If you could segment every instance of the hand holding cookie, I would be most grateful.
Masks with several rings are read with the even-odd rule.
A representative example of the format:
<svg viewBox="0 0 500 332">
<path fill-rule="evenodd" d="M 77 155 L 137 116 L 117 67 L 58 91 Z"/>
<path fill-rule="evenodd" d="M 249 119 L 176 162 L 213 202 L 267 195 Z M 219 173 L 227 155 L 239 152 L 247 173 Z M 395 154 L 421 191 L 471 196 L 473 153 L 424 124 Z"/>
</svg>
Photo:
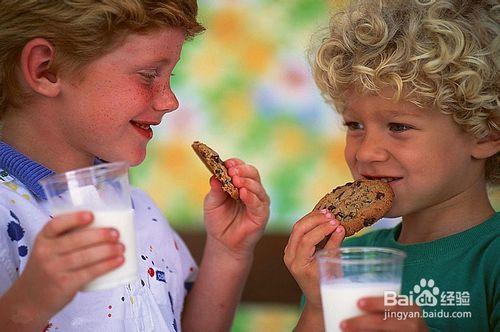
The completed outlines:
<svg viewBox="0 0 500 332">
<path fill-rule="evenodd" d="M 319 288 L 319 276 L 317 264 L 314 254 L 318 248 L 333 248 L 340 247 L 344 237 L 352 235 L 364 228 L 373 224 L 390 210 L 394 194 L 390 186 L 382 181 L 372 180 L 357 180 L 334 189 L 320 200 L 311 212 L 297 222 L 294 226 L 284 253 L 284 260 L 287 267 L 301 288 L 307 299 L 308 305 L 321 310 L 321 304 Z"/>
<path fill-rule="evenodd" d="M 331 236 L 326 244 L 326 248 L 338 248 L 344 238 L 345 230 L 330 212 L 326 209 L 321 210 L 314 210 L 295 223 L 287 245 L 284 252 L 284 260 L 285 264 L 306 297 L 308 305 L 313 307 L 317 310 L 321 310 L 321 302 L 319 286 L 319 279 L 318 264 L 314 255 L 316 250 L 316 245 L 327 236 Z"/>
<path fill-rule="evenodd" d="M 209 158 L 203 158 L 197 153 L 214 175 L 210 179 L 211 190 L 204 199 L 204 212 L 205 226 L 207 230 L 208 240 L 213 239 L 232 254 L 248 256 L 252 253 L 256 243 L 262 236 L 269 217 L 270 200 L 261 183 L 260 175 L 256 168 L 236 158 L 229 159 L 223 162 L 211 148 L 204 156 L 209 156 Z M 198 146 L 203 143 L 196 142 Z"/>
</svg>

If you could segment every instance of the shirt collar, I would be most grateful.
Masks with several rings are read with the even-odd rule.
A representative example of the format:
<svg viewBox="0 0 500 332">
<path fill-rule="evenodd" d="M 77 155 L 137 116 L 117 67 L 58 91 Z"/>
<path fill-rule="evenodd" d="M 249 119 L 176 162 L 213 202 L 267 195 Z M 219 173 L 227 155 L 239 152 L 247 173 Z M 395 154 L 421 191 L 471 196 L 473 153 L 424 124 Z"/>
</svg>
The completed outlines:
<svg viewBox="0 0 500 332">
<path fill-rule="evenodd" d="M 49 169 L 26 156 L 9 145 L 7 143 L 0 141 L 0 167 L 16 178 L 26 186 L 37 198 L 42 200 L 46 199 L 44 191 L 38 181 L 48 176 L 55 174 L 53 170 Z"/>
</svg>

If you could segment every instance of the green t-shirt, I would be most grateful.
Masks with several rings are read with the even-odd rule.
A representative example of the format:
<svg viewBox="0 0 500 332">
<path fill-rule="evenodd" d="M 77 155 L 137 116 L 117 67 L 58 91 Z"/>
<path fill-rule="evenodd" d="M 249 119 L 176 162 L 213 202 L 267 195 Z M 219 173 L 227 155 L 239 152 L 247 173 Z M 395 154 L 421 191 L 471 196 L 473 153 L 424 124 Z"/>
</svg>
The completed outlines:
<svg viewBox="0 0 500 332">
<path fill-rule="evenodd" d="M 500 331 L 500 215 L 498 211 L 494 216 L 482 223 L 468 230 L 430 242 L 406 245 L 397 242 L 401 229 L 401 224 L 391 229 L 379 230 L 357 237 L 346 239 L 341 246 L 370 246 L 394 248 L 404 251 L 407 255 L 404 265 L 401 294 L 414 299 L 423 294 L 427 295 L 428 305 L 422 306 L 427 324 L 431 330 L 440 331 Z"/>
</svg>

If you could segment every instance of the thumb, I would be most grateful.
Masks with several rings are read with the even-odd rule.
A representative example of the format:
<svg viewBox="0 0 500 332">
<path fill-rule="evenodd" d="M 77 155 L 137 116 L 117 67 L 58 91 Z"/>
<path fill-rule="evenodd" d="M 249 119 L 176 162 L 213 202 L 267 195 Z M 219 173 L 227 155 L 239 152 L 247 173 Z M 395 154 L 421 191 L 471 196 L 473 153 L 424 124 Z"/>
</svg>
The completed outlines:
<svg viewBox="0 0 500 332">
<path fill-rule="evenodd" d="M 209 181 L 210 185 L 210 190 L 208 194 L 206 195 L 204 203 L 206 209 L 210 210 L 219 206 L 222 205 L 229 195 L 223 191 L 221 183 L 217 180 L 215 176 L 212 176 Z"/>
</svg>

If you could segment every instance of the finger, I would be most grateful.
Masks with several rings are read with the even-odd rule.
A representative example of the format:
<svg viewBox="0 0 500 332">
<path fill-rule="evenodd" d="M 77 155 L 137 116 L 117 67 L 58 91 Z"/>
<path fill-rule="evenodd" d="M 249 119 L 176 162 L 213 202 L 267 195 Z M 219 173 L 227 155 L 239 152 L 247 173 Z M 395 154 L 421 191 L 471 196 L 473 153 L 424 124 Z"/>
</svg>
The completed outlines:
<svg viewBox="0 0 500 332">
<path fill-rule="evenodd" d="M 76 271 L 73 273 L 73 277 L 75 280 L 75 282 L 83 286 L 96 278 L 121 266 L 124 262 L 124 256 L 115 256 L 115 257 L 105 260 L 99 262 Z"/>
<path fill-rule="evenodd" d="M 296 250 L 296 260 L 303 262 L 309 262 L 313 256 L 316 250 L 316 245 L 326 236 L 331 233 L 336 229 L 339 224 L 337 220 L 333 219 L 316 227 L 312 230 L 304 235 L 302 239 L 300 240 Z"/>
<path fill-rule="evenodd" d="M 386 329 L 386 321 L 384 321 L 384 316 L 379 314 L 369 314 L 367 315 L 362 315 L 358 316 L 345 320 L 340 323 L 340 327 L 342 331 L 391 331 Z"/>
<path fill-rule="evenodd" d="M 384 296 L 378 297 L 365 297 L 360 299 L 357 304 L 360 309 L 367 312 L 372 313 L 382 313 L 388 310 L 402 312 L 417 312 L 421 309 L 416 305 L 398 306 L 400 305 L 384 305 Z M 387 289 L 387 291 L 391 291 L 394 289 Z"/>
<path fill-rule="evenodd" d="M 238 188 L 245 188 L 247 189 L 256 195 L 260 201 L 264 202 L 268 202 L 269 198 L 265 191 L 261 183 L 255 180 L 250 178 L 246 178 L 238 176 L 234 176 L 232 180 L 233 184 Z"/>
<path fill-rule="evenodd" d="M 339 225 L 331 235 L 324 248 L 327 249 L 332 249 L 340 247 L 341 244 L 345 236 L 345 230 L 343 226 Z"/>
<path fill-rule="evenodd" d="M 239 165 L 243 165 L 246 163 L 241 160 L 242 159 L 234 158 L 228 158 L 224 163 L 227 168 L 234 167 Z"/>
<path fill-rule="evenodd" d="M 241 188 L 240 191 L 240 197 L 241 201 L 245 204 L 247 208 L 247 212 L 252 216 L 256 217 L 260 219 L 265 218 L 266 220 L 269 213 L 269 203 L 261 201 L 259 197 L 252 192 L 245 188 Z M 253 217 L 252 220 L 256 220 Z"/>
<path fill-rule="evenodd" d="M 259 182 L 261 182 L 261 180 L 260 175 L 258 171 L 254 166 L 246 164 L 240 164 L 242 165 L 233 166 L 228 168 L 228 172 L 231 177 L 236 176 L 236 175 L 241 177 L 250 178 L 251 178 Z"/>
<path fill-rule="evenodd" d="M 81 211 L 59 215 L 47 223 L 42 230 L 41 234 L 46 237 L 53 238 L 70 231 L 80 227 L 86 226 L 92 222 L 93 218 L 93 214 L 88 211 Z"/>
<path fill-rule="evenodd" d="M 294 258 L 297 247 L 300 240 L 308 232 L 319 225 L 329 221 L 332 218 L 330 213 L 330 218 L 328 218 L 326 214 L 326 210 L 324 210 L 325 213 L 318 211 L 314 211 L 309 213 L 294 224 L 287 246 L 287 251 L 285 251 L 285 255 L 291 255 L 290 259 Z"/>
<path fill-rule="evenodd" d="M 123 255 L 125 249 L 123 244 L 119 243 L 113 244 L 102 244 L 90 247 L 63 255 L 60 257 L 65 270 L 79 270 L 96 264 L 102 261 L 107 260 L 118 257 Z"/>
<path fill-rule="evenodd" d="M 360 309 L 367 312 L 374 313 L 379 313 L 384 311 L 385 310 L 384 301 L 384 297 L 382 296 L 380 297 L 364 297 L 359 300 L 358 300 L 357 304 Z"/>
<path fill-rule="evenodd" d="M 113 243 L 117 241 L 119 237 L 119 233 L 116 229 L 108 228 L 85 228 L 80 230 L 66 234 L 57 239 L 56 246 L 60 254 L 64 254 L 87 247 L 96 245 L 100 243 L 104 243 L 109 242 Z"/>
<path fill-rule="evenodd" d="M 210 185 L 210 191 L 205 198 L 204 205 L 206 208 L 211 209 L 218 207 L 224 203 L 231 196 L 222 190 L 222 186 L 215 176 L 212 176 L 209 181 Z"/>
</svg>

